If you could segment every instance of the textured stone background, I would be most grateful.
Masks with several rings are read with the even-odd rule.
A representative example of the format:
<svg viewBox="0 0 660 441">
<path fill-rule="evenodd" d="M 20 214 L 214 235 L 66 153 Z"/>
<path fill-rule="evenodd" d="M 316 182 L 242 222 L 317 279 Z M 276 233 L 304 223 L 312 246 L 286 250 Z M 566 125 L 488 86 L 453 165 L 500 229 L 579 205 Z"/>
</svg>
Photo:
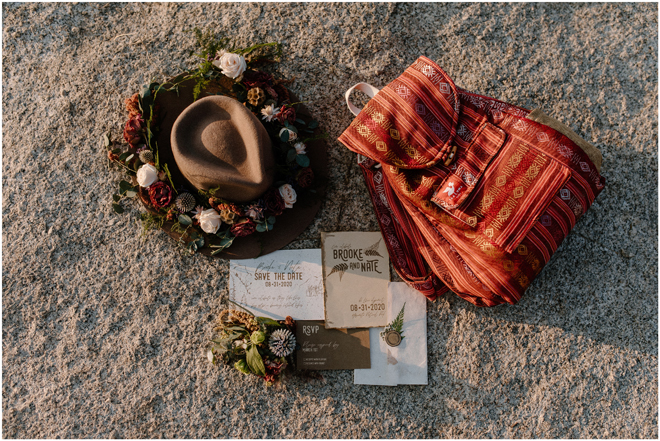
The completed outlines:
<svg viewBox="0 0 660 441">
<path fill-rule="evenodd" d="M 29 437 L 343 437 L 658 437 L 657 378 L 658 299 L 657 5 L 653 4 L 448 4 L 3 4 L 3 156 L 2 164 L 3 314 L 3 436 L 12 438 Z M 124 120 L 123 101 L 142 84 L 191 67 L 192 36 L 185 31 L 197 26 L 233 36 L 242 45 L 264 41 L 282 41 L 286 52 L 279 74 L 298 79 L 292 88 L 307 101 L 331 136 L 329 151 L 332 186 L 315 222 L 290 248 L 320 247 L 319 231 L 378 229 L 354 156 L 334 140 L 353 119 L 341 100 L 345 89 L 361 80 L 382 88 L 422 54 L 437 60 L 459 86 L 530 108 L 541 106 L 603 150 L 606 188 L 517 306 L 478 309 L 450 293 L 429 306 L 429 386 L 388 388 L 352 385 L 352 371 L 324 371 L 325 382 L 294 379 L 279 388 L 265 389 L 259 379 L 247 380 L 234 370 L 210 365 L 203 354 L 213 320 L 226 297 L 228 262 L 187 255 L 161 232 L 142 239 L 137 203 L 120 216 L 111 212 L 111 196 L 122 174 L 108 169 L 99 138 L 104 131 L 119 133 Z"/>
</svg>

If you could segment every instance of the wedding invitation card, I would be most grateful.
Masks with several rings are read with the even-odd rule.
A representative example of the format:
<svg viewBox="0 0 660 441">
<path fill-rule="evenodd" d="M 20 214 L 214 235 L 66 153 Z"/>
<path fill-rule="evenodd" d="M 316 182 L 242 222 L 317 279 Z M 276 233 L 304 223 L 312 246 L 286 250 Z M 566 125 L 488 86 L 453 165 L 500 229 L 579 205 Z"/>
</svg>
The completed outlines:
<svg viewBox="0 0 660 441">
<path fill-rule="evenodd" d="M 304 250 L 281 250 L 255 259 L 237 260 L 230 260 L 229 299 L 245 308 L 255 315 L 280 320 L 290 316 L 295 320 L 322 320 L 324 316 L 323 307 L 323 286 L 321 249 L 306 249 Z"/>
<path fill-rule="evenodd" d="M 332 233 L 321 233 L 323 256 L 323 275 L 325 287 L 325 327 L 330 328 L 360 328 L 385 326 L 387 322 L 387 285 L 390 279 L 389 268 L 389 256 L 381 234 L 377 232 L 336 232 Z"/>
<path fill-rule="evenodd" d="M 380 385 L 395 386 L 400 384 L 423 385 L 428 384 L 427 347 L 426 297 L 403 282 L 391 282 L 388 287 L 388 305 L 387 328 L 370 328 L 370 345 L 371 369 L 355 369 L 354 374 L 354 384 Z"/>
<path fill-rule="evenodd" d="M 351 369 L 370 368 L 369 329 L 326 329 L 323 321 L 296 321 L 296 340 L 299 348 L 296 352 L 297 369 L 320 370 Z"/>
</svg>

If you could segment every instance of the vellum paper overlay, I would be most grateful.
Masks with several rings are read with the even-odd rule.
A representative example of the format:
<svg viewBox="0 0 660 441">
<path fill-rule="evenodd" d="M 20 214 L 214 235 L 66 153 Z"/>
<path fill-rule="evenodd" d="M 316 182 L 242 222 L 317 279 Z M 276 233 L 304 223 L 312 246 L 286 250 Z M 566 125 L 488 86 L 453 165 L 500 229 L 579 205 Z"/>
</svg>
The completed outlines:
<svg viewBox="0 0 660 441">
<path fill-rule="evenodd" d="M 322 320 L 324 315 L 323 310 L 323 286 L 321 256 L 321 249 L 308 249 L 304 250 L 281 250 L 256 259 L 230 260 L 230 279 L 229 298 L 255 315 L 281 320 L 289 316 L 296 320 Z"/>
<path fill-rule="evenodd" d="M 387 324 L 387 284 L 390 279 L 389 268 L 389 256 L 380 232 L 337 232 L 333 233 L 321 233 L 323 256 L 323 268 L 325 287 L 325 328 L 358 328 L 384 326 Z"/>
<path fill-rule="evenodd" d="M 388 291 L 388 323 L 392 322 L 403 308 L 403 325 L 400 333 L 403 338 L 397 346 L 390 346 L 381 335 L 385 328 L 369 328 L 370 336 L 371 369 L 355 369 L 354 374 L 354 383 L 359 384 L 395 386 L 400 384 L 421 385 L 428 385 L 427 345 L 426 298 L 403 282 L 391 282 Z"/>
</svg>

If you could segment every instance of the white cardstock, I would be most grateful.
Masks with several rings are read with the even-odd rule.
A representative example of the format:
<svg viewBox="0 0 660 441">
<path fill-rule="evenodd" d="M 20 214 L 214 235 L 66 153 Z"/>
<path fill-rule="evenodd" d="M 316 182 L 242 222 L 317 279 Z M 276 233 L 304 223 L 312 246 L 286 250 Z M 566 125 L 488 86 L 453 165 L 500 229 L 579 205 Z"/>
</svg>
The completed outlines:
<svg viewBox="0 0 660 441">
<path fill-rule="evenodd" d="M 354 369 L 354 384 L 379 385 L 394 386 L 403 384 L 414 385 L 428 385 L 427 345 L 426 297 L 403 282 L 390 282 L 388 288 L 388 324 L 394 320 L 405 304 L 402 332 L 403 338 L 398 346 L 394 347 L 390 346 L 381 338 L 380 334 L 385 328 L 370 328 L 370 347 L 371 369 Z"/>
<path fill-rule="evenodd" d="M 325 291 L 325 328 L 357 328 L 385 326 L 387 322 L 387 285 L 390 279 L 389 268 L 389 254 L 380 232 L 334 232 L 332 233 L 322 233 L 323 256 Z"/>
<path fill-rule="evenodd" d="M 255 259 L 237 260 L 230 260 L 230 277 L 229 298 L 250 311 L 255 315 L 281 320 L 289 316 L 296 320 L 324 320 L 323 299 L 322 259 L 320 249 L 306 249 L 304 250 L 281 250 Z"/>
</svg>

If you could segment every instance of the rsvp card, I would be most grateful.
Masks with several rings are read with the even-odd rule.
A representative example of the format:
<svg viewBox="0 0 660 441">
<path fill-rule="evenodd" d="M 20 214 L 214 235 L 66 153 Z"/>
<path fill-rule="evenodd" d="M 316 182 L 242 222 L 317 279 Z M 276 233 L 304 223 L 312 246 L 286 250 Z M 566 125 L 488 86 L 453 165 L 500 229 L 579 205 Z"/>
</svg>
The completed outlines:
<svg viewBox="0 0 660 441">
<path fill-rule="evenodd" d="M 326 329 L 323 321 L 296 321 L 296 340 L 300 348 L 296 351 L 297 363 L 297 369 L 320 370 L 351 369 L 368 369 L 370 365 L 369 329 Z"/>
<path fill-rule="evenodd" d="M 325 327 L 330 328 L 357 328 L 385 326 L 387 322 L 387 285 L 390 279 L 389 268 L 389 257 L 386 246 L 379 232 L 337 232 L 333 233 L 321 233 L 323 256 L 323 268 L 325 287 Z"/>
<path fill-rule="evenodd" d="M 277 320 L 282 320 L 289 316 L 296 320 L 318 320 L 324 318 L 323 303 L 323 287 L 321 249 L 306 249 L 304 250 L 281 250 L 255 259 L 237 260 L 230 260 L 229 298 L 257 316 L 268 317 Z"/>
</svg>

